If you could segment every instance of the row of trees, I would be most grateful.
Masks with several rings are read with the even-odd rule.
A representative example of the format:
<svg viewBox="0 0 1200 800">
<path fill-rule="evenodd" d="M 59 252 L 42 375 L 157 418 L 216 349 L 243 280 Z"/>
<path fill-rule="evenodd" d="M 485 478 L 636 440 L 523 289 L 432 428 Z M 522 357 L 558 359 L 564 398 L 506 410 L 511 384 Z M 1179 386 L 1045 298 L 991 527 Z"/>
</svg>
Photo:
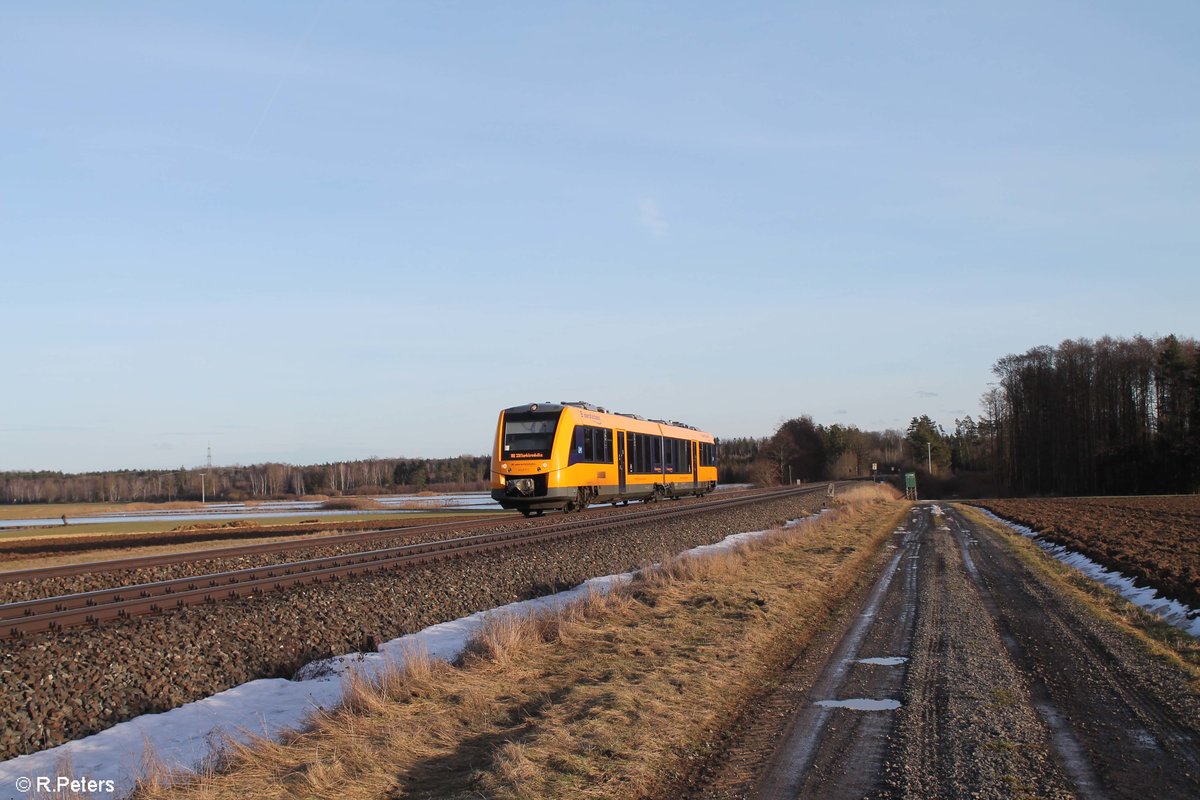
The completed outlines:
<svg viewBox="0 0 1200 800">
<path fill-rule="evenodd" d="M 130 470 L 76 474 L 43 471 L 0 473 L 0 503 L 86 502 L 154 502 L 202 499 L 232 501 L 322 495 L 401 493 L 425 490 L 485 489 L 490 476 L 490 459 L 486 456 L 463 455 L 455 458 L 432 459 L 380 458 L 302 466 L 277 463 L 173 470 Z"/>
<path fill-rule="evenodd" d="M 1161 338 L 1078 340 L 1000 358 L 992 368 L 1000 381 L 982 397 L 983 416 L 958 418 L 951 433 L 926 416 L 914 417 L 906 431 L 863 432 L 853 427 L 817 426 L 807 416 L 784 422 L 771 438 L 739 441 L 722 456 L 728 477 L 762 483 L 779 483 L 794 479 L 814 480 L 868 475 L 870 462 L 879 462 L 881 474 L 912 468 L 924 473 L 921 481 L 943 492 L 972 494 L 1061 495 L 1172 493 L 1200 491 L 1200 342 L 1171 335 Z"/>
<path fill-rule="evenodd" d="M 901 431 L 890 430 L 881 432 L 863 431 L 854 426 L 815 424 L 811 417 L 805 416 L 783 422 L 772 437 L 730 439 L 721 441 L 719 466 L 722 482 L 749 482 L 766 485 L 800 481 L 809 482 L 835 478 L 871 476 L 872 465 L 877 465 L 879 475 L 896 472 L 908 461 L 905 436 Z"/>
<path fill-rule="evenodd" d="M 993 369 L 1000 383 L 984 396 L 995 469 L 1005 485 L 1015 494 L 1121 494 L 1191 492 L 1200 488 L 1200 342 L 1171 336 L 1157 339 L 1142 338 L 1065 341 L 1056 348 L 1040 347 L 998 360 Z"/>
</svg>

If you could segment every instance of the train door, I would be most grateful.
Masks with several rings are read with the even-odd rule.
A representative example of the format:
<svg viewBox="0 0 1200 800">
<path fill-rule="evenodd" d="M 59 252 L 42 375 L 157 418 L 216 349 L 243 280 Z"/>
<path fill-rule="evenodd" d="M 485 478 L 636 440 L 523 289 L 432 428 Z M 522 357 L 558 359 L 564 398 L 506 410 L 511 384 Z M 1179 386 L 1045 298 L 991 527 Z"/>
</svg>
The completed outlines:
<svg viewBox="0 0 1200 800">
<path fill-rule="evenodd" d="M 626 491 L 626 477 L 628 465 L 626 459 L 626 433 L 623 431 L 617 431 L 617 455 L 619 494 L 624 495 Z"/>
<path fill-rule="evenodd" d="M 699 485 L 698 473 L 699 463 L 698 453 L 699 445 L 697 442 L 690 442 L 689 447 L 691 450 L 691 457 L 693 481 L 693 488 L 697 489 Z"/>
</svg>

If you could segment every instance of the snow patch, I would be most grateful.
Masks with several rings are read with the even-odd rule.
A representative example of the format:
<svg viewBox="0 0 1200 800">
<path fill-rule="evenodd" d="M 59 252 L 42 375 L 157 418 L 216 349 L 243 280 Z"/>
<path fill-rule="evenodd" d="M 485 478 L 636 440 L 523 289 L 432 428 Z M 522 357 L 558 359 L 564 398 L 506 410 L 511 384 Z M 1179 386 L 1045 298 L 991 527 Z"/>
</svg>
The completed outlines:
<svg viewBox="0 0 1200 800">
<path fill-rule="evenodd" d="M 881 657 L 861 658 L 856 660 L 856 663 L 872 665 L 889 666 L 895 666 L 906 663 L 909 659 L 906 657 L 892 656 L 894 657 Z"/>
<path fill-rule="evenodd" d="M 824 700 L 816 701 L 816 705 L 827 708 L 842 708 L 859 711 L 886 711 L 895 710 L 901 707 L 901 702 L 893 699 L 854 698 L 843 700 Z"/>
</svg>

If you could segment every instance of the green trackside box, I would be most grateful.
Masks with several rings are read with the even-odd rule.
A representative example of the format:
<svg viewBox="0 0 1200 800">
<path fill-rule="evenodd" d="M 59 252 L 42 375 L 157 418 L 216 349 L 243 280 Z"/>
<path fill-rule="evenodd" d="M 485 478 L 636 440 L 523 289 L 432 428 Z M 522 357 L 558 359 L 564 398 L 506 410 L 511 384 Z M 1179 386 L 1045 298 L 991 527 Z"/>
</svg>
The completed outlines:
<svg viewBox="0 0 1200 800">
<path fill-rule="evenodd" d="M 906 490 L 916 490 L 916 476 L 915 472 L 907 472 L 905 475 L 905 486 Z"/>
</svg>

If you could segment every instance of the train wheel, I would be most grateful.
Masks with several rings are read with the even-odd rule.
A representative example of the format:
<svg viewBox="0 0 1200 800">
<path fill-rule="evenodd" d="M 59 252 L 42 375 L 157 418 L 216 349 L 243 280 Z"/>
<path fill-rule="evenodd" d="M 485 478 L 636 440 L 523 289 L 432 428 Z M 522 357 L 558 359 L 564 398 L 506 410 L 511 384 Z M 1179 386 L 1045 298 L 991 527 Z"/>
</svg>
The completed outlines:
<svg viewBox="0 0 1200 800">
<path fill-rule="evenodd" d="M 533 516 L 534 512 L 530 509 L 524 508 L 520 510 L 524 517 L 528 518 Z"/>
</svg>

